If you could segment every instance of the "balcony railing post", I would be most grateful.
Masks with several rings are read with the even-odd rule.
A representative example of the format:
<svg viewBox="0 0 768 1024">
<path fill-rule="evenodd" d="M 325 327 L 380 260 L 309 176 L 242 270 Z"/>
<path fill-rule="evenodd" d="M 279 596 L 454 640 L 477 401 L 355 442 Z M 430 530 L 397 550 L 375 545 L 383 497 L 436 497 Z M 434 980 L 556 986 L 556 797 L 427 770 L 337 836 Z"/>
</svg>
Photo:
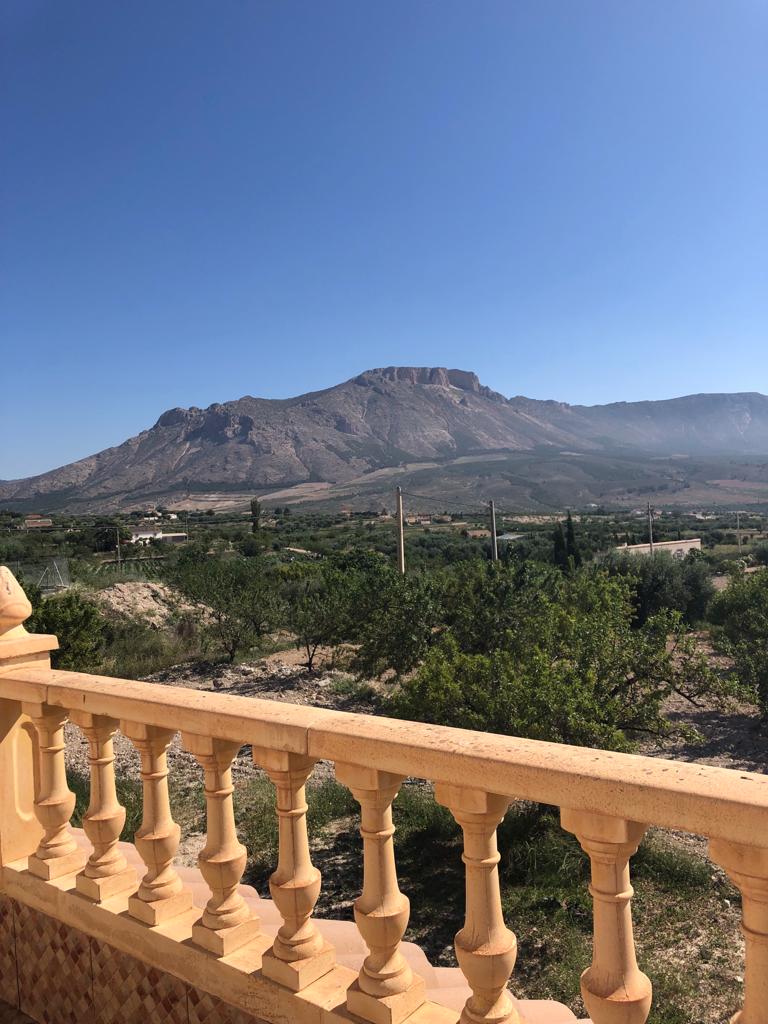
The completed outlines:
<svg viewBox="0 0 768 1024">
<path fill-rule="evenodd" d="M 630 883 L 629 859 L 636 851 L 647 827 L 643 824 L 597 813 L 578 811 L 562 808 L 561 823 L 564 829 L 574 834 L 591 861 L 591 883 L 589 890 L 593 900 L 594 931 L 592 964 L 581 976 L 582 997 L 594 1024 L 644 1024 L 650 1011 L 652 996 L 652 982 L 638 969 L 635 952 L 631 912 L 632 887 Z"/>
<path fill-rule="evenodd" d="M 219 956 L 224 956 L 243 946 L 259 934 L 259 922 L 238 890 L 247 861 L 247 851 L 237 838 L 234 815 L 231 765 L 240 747 L 239 743 L 184 733 L 183 746 L 194 755 L 204 770 L 207 817 L 207 839 L 198 861 L 199 869 L 211 892 L 211 896 L 198 923 L 193 926 L 192 935 L 194 942 Z"/>
<path fill-rule="evenodd" d="M 71 720 L 81 728 L 88 742 L 90 773 L 90 802 L 83 821 L 84 830 L 94 849 L 76 882 L 77 890 L 96 903 L 118 893 L 135 888 L 137 880 L 136 871 L 129 867 L 119 847 L 119 841 L 126 817 L 125 808 L 118 803 L 115 781 L 113 739 L 118 727 L 117 720 L 80 711 L 70 713 Z"/>
<path fill-rule="evenodd" d="M 455 936 L 456 956 L 473 994 L 467 1001 L 461 1015 L 461 1024 L 517 1024 L 520 1018 L 507 986 L 517 958 L 517 941 L 513 932 L 506 927 L 502 911 L 498 867 L 497 829 L 509 806 L 509 798 L 478 790 L 439 783 L 435 788 L 436 799 L 450 810 L 463 831 L 464 843 L 463 859 L 466 872 L 466 901 L 464 926 Z"/>
<path fill-rule="evenodd" d="M 359 930 L 370 951 L 363 964 L 356 982 L 348 989 L 347 1010 L 375 1024 L 400 1024 L 426 1000 L 424 979 L 413 974 L 399 947 L 408 923 L 410 908 L 409 900 L 399 889 L 396 870 L 393 841 L 392 804 L 404 777 L 372 768 L 343 764 L 336 764 L 337 779 L 348 787 L 361 807 L 361 835 L 363 839 L 364 873 L 363 892 L 354 905 L 354 915 Z"/>
<path fill-rule="evenodd" d="M 307 832 L 305 784 L 316 762 L 299 754 L 253 747 L 253 761 L 265 770 L 275 787 L 279 834 L 279 856 L 277 868 L 269 879 L 270 893 L 284 920 L 272 947 L 263 957 L 262 968 L 264 975 L 296 992 L 300 991 L 329 972 L 335 964 L 335 949 L 325 942 L 311 918 L 321 887 L 321 874 L 311 861 Z"/>
<path fill-rule="evenodd" d="M 0 796 L 0 867 L 33 854 L 43 834 L 34 806 L 35 793 L 39 786 L 38 752 L 35 731 L 19 701 L 3 697 L 2 673 L 23 668 L 50 669 L 50 652 L 58 647 L 57 637 L 29 634 L 22 624 L 32 613 L 31 604 L 8 567 L 0 566 L 0 778 L 2 785 Z"/>
<path fill-rule="evenodd" d="M 44 834 L 34 854 L 29 858 L 28 868 L 31 873 L 48 880 L 79 871 L 87 856 L 78 847 L 69 823 L 76 801 L 75 794 L 69 790 L 66 778 L 64 728 L 68 716 L 66 710 L 41 703 L 24 703 L 21 708 L 30 718 L 37 733 L 38 767 L 38 785 L 34 804 L 37 817 L 44 830 Z"/>
<path fill-rule="evenodd" d="M 742 1009 L 731 1018 L 731 1024 L 768 1024 L 768 848 L 747 846 L 718 839 L 711 839 L 709 846 L 710 857 L 723 868 L 741 892 L 742 900 L 743 931 L 745 944 L 744 996 Z"/>
<path fill-rule="evenodd" d="M 135 845 L 147 869 L 136 894 L 129 899 L 129 913 L 146 924 L 154 926 L 189 910 L 192 906 L 192 894 L 183 889 L 183 883 L 172 865 L 180 842 L 180 828 L 171 816 L 167 778 L 167 753 L 174 731 L 132 722 L 121 722 L 121 730 L 134 744 L 140 753 L 143 788 L 143 817 L 141 826 L 135 836 Z"/>
</svg>

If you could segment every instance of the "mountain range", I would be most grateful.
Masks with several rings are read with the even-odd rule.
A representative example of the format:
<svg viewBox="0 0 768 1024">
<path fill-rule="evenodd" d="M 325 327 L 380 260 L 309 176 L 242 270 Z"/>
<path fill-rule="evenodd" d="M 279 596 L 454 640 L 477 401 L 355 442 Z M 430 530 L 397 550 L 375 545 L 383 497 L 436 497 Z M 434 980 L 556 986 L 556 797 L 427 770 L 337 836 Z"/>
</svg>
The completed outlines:
<svg viewBox="0 0 768 1024">
<path fill-rule="evenodd" d="M 74 511 L 143 508 L 154 503 L 182 507 L 236 504 L 255 494 L 279 501 L 337 501 L 366 508 L 390 495 L 395 482 L 426 492 L 427 497 L 461 500 L 492 497 L 529 509 L 565 504 L 630 503 L 652 492 L 665 501 L 733 503 L 768 499 L 768 397 L 759 393 L 701 394 L 661 401 L 624 402 L 585 406 L 502 395 L 481 384 L 473 372 L 445 368 L 391 367 L 370 370 L 331 388 L 286 399 L 241 398 L 203 408 L 175 408 L 164 412 L 153 426 L 120 445 L 35 477 L 0 482 L 0 508 Z"/>
</svg>

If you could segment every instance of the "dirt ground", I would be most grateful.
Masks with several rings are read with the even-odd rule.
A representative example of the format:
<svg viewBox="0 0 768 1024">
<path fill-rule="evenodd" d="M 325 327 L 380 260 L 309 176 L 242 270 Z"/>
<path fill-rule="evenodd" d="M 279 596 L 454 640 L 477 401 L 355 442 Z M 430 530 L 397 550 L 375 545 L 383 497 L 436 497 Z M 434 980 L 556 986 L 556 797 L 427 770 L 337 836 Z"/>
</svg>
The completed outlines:
<svg viewBox="0 0 768 1024">
<path fill-rule="evenodd" d="M 150 581 L 125 581 L 112 584 L 94 595 L 95 600 L 110 613 L 131 618 L 143 618 L 159 628 L 167 625 L 174 614 L 179 611 L 192 610 L 191 606 L 180 603 L 179 594 L 163 583 Z"/>
<path fill-rule="evenodd" d="M 760 773 L 765 773 L 768 766 L 768 729 L 761 726 L 758 708 L 749 704 L 738 704 L 726 712 L 706 702 L 696 708 L 683 698 L 675 696 L 667 704 L 667 714 L 672 723 L 694 728 L 702 736 L 700 741 L 677 738 L 669 738 L 656 743 L 644 744 L 641 752 L 650 755 Z"/>
</svg>

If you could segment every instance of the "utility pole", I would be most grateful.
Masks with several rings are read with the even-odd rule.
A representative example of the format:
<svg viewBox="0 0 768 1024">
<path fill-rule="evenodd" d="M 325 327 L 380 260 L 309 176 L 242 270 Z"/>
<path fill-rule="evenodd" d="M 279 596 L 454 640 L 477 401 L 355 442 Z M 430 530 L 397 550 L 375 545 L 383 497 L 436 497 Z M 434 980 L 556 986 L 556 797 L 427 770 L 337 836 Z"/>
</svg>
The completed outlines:
<svg viewBox="0 0 768 1024">
<path fill-rule="evenodd" d="M 121 558 L 120 535 L 120 530 L 119 526 L 114 529 L 116 529 L 116 544 L 117 560 L 118 572 L 122 571 L 121 570 Z"/>
<path fill-rule="evenodd" d="M 648 501 L 648 512 L 647 510 L 648 518 L 649 542 L 649 551 L 650 555 L 654 555 L 653 528 L 653 519 L 651 505 L 650 501 Z"/>
<path fill-rule="evenodd" d="M 397 486 L 396 491 L 397 519 L 398 543 L 398 569 L 401 574 L 405 574 L 404 525 L 402 491 L 400 486 Z"/>
<path fill-rule="evenodd" d="M 493 500 L 489 502 L 491 527 L 491 543 L 492 561 L 498 561 L 498 547 L 496 531 L 496 525 L 495 504 Z"/>
<path fill-rule="evenodd" d="M 737 525 L 736 529 L 739 554 L 741 554 L 742 548 L 742 539 L 740 525 L 740 511 L 736 510 L 736 519 Z"/>
</svg>

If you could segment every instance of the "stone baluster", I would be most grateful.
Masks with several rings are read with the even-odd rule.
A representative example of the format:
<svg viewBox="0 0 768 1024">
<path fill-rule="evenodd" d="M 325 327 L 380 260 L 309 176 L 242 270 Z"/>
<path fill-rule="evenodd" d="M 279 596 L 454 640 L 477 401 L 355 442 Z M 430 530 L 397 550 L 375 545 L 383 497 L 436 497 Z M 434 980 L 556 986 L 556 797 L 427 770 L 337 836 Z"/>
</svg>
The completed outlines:
<svg viewBox="0 0 768 1024">
<path fill-rule="evenodd" d="M 128 913 L 152 927 L 191 909 L 193 896 L 186 890 L 172 864 L 180 842 L 180 826 L 172 820 L 169 799 L 167 777 L 167 753 L 174 731 L 133 722 L 121 722 L 121 730 L 137 747 L 141 760 L 141 776 L 143 784 L 143 817 L 141 826 L 135 836 L 135 845 L 147 869 L 136 894 L 129 898 Z"/>
<path fill-rule="evenodd" d="M 644 1024 L 650 1011 L 652 996 L 651 981 L 638 969 L 635 952 L 631 912 L 632 887 L 630 883 L 629 859 L 636 851 L 646 829 L 646 825 L 597 813 L 565 809 L 561 809 L 561 822 L 564 829 L 574 834 L 591 861 L 591 883 L 589 890 L 593 900 L 594 931 L 592 965 L 581 975 L 581 989 L 584 1002 L 594 1024 Z"/>
<path fill-rule="evenodd" d="M 272 949 L 265 953 L 262 963 L 263 974 L 297 993 L 330 971 L 335 963 L 335 949 L 323 939 L 311 918 L 321 887 L 321 874 L 311 861 L 307 832 L 305 784 L 316 762 L 301 755 L 281 751 L 253 747 L 253 760 L 266 772 L 275 786 L 279 833 L 279 858 L 277 868 L 270 878 L 270 893 L 283 918 L 283 924 L 277 934 Z"/>
<path fill-rule="evenodd" d="M 364 871 L 363 892 L 354 905 L 354 917 L 359 930 L 370 951 L 363 964 L 356 982 L 348 989 L 347 1010 L 375 1024 L 400 1024 L 425 1001 L 425 982 L 413 973 L 399 948 L 408 923 L 410 907 L 408 898 L 399 891 L 394 855 L 392 813 L 392 803 L 403 780 L 401 776 L 367 767 L 336 764 L 337 779 L 349 788 L 361 807 L 361 835 L 363 839 Z"/>
<path fill-rule="evenodd" d="M 466 1003 L 461 1015 L 460 1024 L 518 1024 L 520 1017 L 507 987 L 517 956 L 517 939 L 505 925 L 502 912 L 498 869 L 499 857 L 496 831 L 509 805 L 509 798 L 478 790 L 440 783 L 435 788 L 436 799 L 450 810 L 463 831 L 466 896 L 464 927 L 455 935 L 455 948 L 459 965 L 473 993 Z"/>
<path fill-rule="evenodd" d="M 31 719 L 37 734 L 38 764 L 37 792 L 34 803 L 35 813 L 44 833 L 35 853 L 29 858 L 28 869 L 33 875 L 49 880 L 80 871 L 87 856 L 78 847 L 69 824 L 75 805 L 75 795 L 68 789 L 64 753 L 64 726 L 68 716 L 66 710 L 41 703 L 24 703 L 22 709 Z"/>
<path fill-rule="evenodd" d="M 118 802 L 115 785 L 113 738 L 119 723 L 114 719 L 74 710 L 70 715 L 70 720 L 80 727 L 88 741 L 90 773 L 90 802 L 83 821 L 84 830 L 94 849 L 81 873 L 76 877 L 77 890 L 96 903 L 114 895 L 135 888 L 137 879 L 136 872 L 129 866 L 119 847 L 119 838 L 125 823 L 126 811 Z"/>
<path fill-rule="evenodd" d="M 237 839 L 233 805 L 232 762 L 240 747 L 239 743 L 184 733 L 183 746 L 195 756 L 204 771 L 207 818 L 207 838 L 198 860 L 199 870 L 212 892 L 200 920 L 192 927 L 193 942 L 220 956 L 225 956 L 249 942 L 259 934 L 259 922 L 238 890 L 247 860 L 247 850 Z"/>
<path fill-rule="evenodd" d="M 744 997 L 742 1009 L 731 1018 L 731 1024 L 768 1024 L 768 848 L 747 846 L 720 839 L 711 839 L 709 846 L 710 857 L 723 868 L 742 894 L 742 927 L 745 943 Z"/>
</svg>

